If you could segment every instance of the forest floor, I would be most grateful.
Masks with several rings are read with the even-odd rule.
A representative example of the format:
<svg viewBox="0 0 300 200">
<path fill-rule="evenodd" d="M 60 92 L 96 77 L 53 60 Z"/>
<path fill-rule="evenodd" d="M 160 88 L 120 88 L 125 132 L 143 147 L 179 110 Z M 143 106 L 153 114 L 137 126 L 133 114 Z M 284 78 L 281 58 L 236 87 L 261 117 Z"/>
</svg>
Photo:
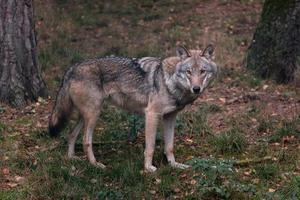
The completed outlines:
<svg viewBox="0 0 300 200">
<path fill-rule="evenodd" d="M 224 0 L 198 1 L 194 0 L 126 1 L 111 1 L 104 3 L 100 1 L 36 0 L 35 4 L 38 47 L 38 58 L 50 93 L 49 98 L 39 98 L 38 102 L 29 104 L 23 108 L 11 108 L 0 103 L 0 199 L 300 199 L 300 193 L 300 111 L 300 92 L 297 84 L 279 85 L 269 80 L 262 80 L 253 76 L 244 66 L 245 57 L 258 21 L 262 7 L 262 0 Z M 180 115 L 177 120 L 175 154 L 178 161 L 191 164 L 193 168 L 186 170 L 177 170 L 169 167 L 163 155 L 163 143 L 160 129 L 158 134 L 154 162 L 158 169 L 157 173 L 149 174 L 143 173 L 143 151 L 144 147 L 143 118 L 106 105 L 95 131 L 93 143 L 96 158 L 108 166 L 106 170 L 98 169 L 90 165 L 83 154 L 81 138 L 76 145 L 77 155 L 83 159 L 77 160 L 69 160 L 65 157 L 67 149 L 66 139 L 73 123 L 57 138 L 50 138 L 47 133 L 48 120 L 63 73 L 69 66 L 86 58 L 108 55 L 135 57 L 148 56 L 165 57 L 174 55 L 176 45 L 181 44 L 191 49 L 202 49 L 209 43 L 214 43 L 216 47 L 215 61 L 221 69 L 218 79 L 193 105 L 189 106 Z"/>
</svg>

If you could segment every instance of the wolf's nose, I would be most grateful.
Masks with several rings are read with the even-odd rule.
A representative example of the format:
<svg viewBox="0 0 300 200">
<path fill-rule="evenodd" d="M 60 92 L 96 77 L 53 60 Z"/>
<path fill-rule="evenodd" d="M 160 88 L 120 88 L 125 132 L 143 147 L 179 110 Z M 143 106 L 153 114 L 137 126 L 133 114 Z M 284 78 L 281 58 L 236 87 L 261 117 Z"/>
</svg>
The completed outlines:
<svg viewBox="0 0 300 200">
<path fill-rule="evenodd" d="M 200 92 L 200 87 L 198 86 L 193 86 L 193 91 L 196 95 L 197 94 Z"/>
</svg>

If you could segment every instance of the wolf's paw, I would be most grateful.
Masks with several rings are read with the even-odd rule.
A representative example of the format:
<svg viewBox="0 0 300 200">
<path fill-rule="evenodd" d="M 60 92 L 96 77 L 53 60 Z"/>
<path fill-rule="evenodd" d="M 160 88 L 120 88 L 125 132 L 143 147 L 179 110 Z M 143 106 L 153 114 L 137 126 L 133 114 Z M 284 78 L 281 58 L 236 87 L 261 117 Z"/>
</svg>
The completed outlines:
<svg viewBox="0 0 300 200">
<path fill-rule="evenodd" d="M 172 162 L 171 164 L 170 162 L 171 167 L 181 169 L 186 169 L 191 167 L 188 165 L 176 162 Z"/>
<path fill-rule="evenodd" d="M 148 172 L 152 173 L 156 171 L 158 169 L 152 165 L 149 166 L 145 166 L 145 171 Z"/>
</svg>

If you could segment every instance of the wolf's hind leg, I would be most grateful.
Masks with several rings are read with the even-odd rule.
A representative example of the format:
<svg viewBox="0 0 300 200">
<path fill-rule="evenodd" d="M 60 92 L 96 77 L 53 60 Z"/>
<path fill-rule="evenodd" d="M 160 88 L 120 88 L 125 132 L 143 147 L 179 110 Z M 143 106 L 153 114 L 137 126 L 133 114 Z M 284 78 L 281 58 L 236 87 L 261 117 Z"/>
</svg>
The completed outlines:
<svg viewBox="0 0 300 200">
<path fill-rule="evenodd" d="M 68 155 L 67 153 L 68 158 L 75 158 L 75 146 L 76 140 L 83 126 L 83 120 L 81 119 L 80 118 L 72 132 L 71 133 L 68 138 Z"/>
<path fill-rule="evenodd" d="M 105 168 L 105 165 L 96 161 L 93 151 L 92 146 L 92 138 L 94 130 L 98 117 L 100 113 L 100 107 L 99 105 L 99 109 L 89 111 L 84 117 L 84 131 L 83 146 L 84 150 L 87 155 L 89 162 L 93 165 L 102 168 L 102 169 Z"/>
<path fill-rule="evenodd" d="M 176 114 L 169 114 L 171 115 L 164 116 L 163 121 L 164 135 L 165 149 L 164 147 L 165 154 L 170 165 L 175 168 L 184 169 L 188 168 L 191 166 L 180 163 L 179 163 L 175 161 L 174 150 L 174 131 L 176 118 Z"/>
<path fill-rule="evenodd" d="M 103 168 L 105 167 L 102 163 L 97 163 L 93 152 L 92 145 L 92 140 L 93 132 L 97 122 L 98 117 L 100 113 L 101 106 L 104 99 L 103 96 L 103 92 L 99 90 L 99 86 L 93 84 L 93 81 L 88 81 L 82 80 L 84 81 L 73 82 L 70 88 L 70 92 L 72 99 L 73 103 L 78 110 L 83 121 L 84 126 L 83 133 L 84 131 L 83 142 L 83 147 L 84 151 L 87 156 L 90 163 L 96 166 Z"/>
</svg>

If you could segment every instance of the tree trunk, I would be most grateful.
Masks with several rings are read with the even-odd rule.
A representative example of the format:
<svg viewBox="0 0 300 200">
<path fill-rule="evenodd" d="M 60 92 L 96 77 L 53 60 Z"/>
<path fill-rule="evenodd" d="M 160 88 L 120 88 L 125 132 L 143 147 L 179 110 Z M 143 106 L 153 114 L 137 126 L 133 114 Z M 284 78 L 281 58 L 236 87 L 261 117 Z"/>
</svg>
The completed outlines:
<svg viewBox="0 0 300 200">
<path fill-rule="evenodd" d="M 274 79 L 279 83 L 288 83 L 294 80 L 296 69 L 299 69 L 300 43 L 300 0 L 266 0 L 263 9 L 260 21 L 258 25 L 251 45 L 248 51 L 247 60 L 247 67 L 255 71 L 257 75 L 263 78 L 270 78 Z"/>
<path fill-rule="evenodd" d="M 41 76 L 41 72 L 36 60 L 36 44 L 35 29 L 33 15 L 33 5 L 32 0 L 0 0 L 0 101 L 7 103 L 13 106 L 23 106 L 29 101 L 37 100 L 38 96 L 45 96 L 47 92 L 46 86 Z"/>
</svg>

